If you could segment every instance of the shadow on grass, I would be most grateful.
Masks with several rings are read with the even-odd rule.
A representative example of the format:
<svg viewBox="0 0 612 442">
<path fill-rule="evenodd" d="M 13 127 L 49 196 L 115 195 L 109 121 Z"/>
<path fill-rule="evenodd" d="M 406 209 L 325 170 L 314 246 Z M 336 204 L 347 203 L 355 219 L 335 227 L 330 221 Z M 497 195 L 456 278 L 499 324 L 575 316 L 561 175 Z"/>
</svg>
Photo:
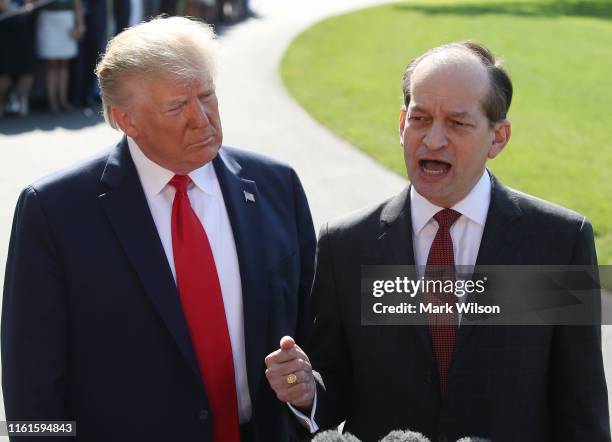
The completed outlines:
<svg viewBox="0 0 612 442">
<path fill-rule="evenodd" d="M 480 15 L 491 14 L 511 15 L 527 17 L 548 17 L 565 16 L 588 17 L 607 20 L 612 20 L 612 1 L 608 0 L 542 0 L 538 1 L 514 1 L 499 3 L 484 2 L 449 4 L 401 4 L 393 6 L 399 10 L 421 12 L 427 14 L 433 14 Z"/>
</svg>

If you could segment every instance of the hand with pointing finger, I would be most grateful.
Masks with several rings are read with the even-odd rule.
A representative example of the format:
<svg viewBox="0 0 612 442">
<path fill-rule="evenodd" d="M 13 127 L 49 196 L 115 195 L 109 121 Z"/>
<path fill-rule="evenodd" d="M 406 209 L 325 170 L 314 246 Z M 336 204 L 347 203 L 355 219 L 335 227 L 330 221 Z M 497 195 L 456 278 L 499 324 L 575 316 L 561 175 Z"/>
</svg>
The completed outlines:
<svg viewBox="0 0 612 442">
<path fill-rule="evenodd" d="M 300 409 L 310 411 L 314 400 L 316 388 L 311 365 L 307 355 L 295 342 L 290 336 L 284 336 L 280 342 L 280 348 L 267 356 L 265 359 L 266 368 L 266 376 L 278 399 Z"/>
</svg>

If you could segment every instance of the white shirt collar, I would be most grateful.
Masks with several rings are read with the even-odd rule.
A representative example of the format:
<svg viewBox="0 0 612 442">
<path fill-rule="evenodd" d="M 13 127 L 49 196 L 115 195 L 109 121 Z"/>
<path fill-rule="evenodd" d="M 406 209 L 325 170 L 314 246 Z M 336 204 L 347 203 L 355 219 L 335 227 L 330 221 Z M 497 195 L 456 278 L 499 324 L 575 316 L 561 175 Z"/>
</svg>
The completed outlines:
<svg viewBox="0 0 612 442">
<path fill-rule="evenodd" d="M 130 152 L 140 178 L 146 198 L 151 198 L 159 194 L 163 190 L 175 173 L 164 168 L 147 157 L 141 150 L 137 144 L 131 137 L 127 137 L 128 145 Z M 217 179 L 212 163 L 209 162 L 188 174 L 195 186 L 208 195 L 213 195 L 214 183 Z"/>
<path fill-rule="evenodd" d="M 491 186 L 489 173 L 485 170 L 479 180 L 466 197 L 453 206 L 451 208 L 479 225 L 484 226 L 487 216 L 491 195 Z M 435 205 L 418 193 L 415 188 L 411 185 L 410 197 L 412 226 L 414 233 L 418 234 L 432 218 L 438 212 L 444 208 Z"/>
</svg>

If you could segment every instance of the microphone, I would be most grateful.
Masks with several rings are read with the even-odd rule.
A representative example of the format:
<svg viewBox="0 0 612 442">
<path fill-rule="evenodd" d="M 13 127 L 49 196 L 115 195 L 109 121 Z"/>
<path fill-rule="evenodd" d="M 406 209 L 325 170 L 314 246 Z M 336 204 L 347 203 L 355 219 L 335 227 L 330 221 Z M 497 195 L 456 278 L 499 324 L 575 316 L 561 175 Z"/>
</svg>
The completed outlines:
<svg viewBox="0 0 612 442">
<path fill-rule="evenodd" d="M 349 433 L 340 434 L 337 430 L 329 430 L 317 434 L 312 440 L 311 442 L 361 442 L 359 439 Z"/>
<path fill-rule="evenodd" d="M 456 442 L 491 442 L 489 439 L 477 437 L 464 437 L 460 439 Z"/>
<path fill-rule="evenodd" d="M 397 430 L 393 431 L 380 440 L 380 442 L 432 442 L 426 437 L 421 433 L 410 431 L 401 431 Z"/>
</svg>

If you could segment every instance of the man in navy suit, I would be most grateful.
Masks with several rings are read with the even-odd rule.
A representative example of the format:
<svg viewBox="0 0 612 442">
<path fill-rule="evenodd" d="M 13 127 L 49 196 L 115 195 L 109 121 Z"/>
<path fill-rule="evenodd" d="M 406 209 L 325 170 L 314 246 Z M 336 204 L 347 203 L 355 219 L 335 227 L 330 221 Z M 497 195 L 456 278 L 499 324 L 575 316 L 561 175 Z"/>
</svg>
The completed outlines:
<svg viewBox="0 0 612 442">
<path fill-rule="evenodd" d="M 111 41 L 97 68 L 106 120 L 126 135 L 116 146 L 81 164 L 38 181 L 23 190 L 16 208 L 6 272 L 2 318 L 2 372 L 7 420 L 75 421 L 78 441 L 292 441 L 287 406 L 277 401 L 264 376 L 264 356 L 273 350 L 282 335 L 304 335 L 305 301 L 311 285 L 316 241 L 308 205 L 298 178 L 292 168 L 252 153 L 224 146 L 213 79 L 215 41 L 211 27 L 186 18 L 159 19 L 128 29 Z"/>
</svg>

